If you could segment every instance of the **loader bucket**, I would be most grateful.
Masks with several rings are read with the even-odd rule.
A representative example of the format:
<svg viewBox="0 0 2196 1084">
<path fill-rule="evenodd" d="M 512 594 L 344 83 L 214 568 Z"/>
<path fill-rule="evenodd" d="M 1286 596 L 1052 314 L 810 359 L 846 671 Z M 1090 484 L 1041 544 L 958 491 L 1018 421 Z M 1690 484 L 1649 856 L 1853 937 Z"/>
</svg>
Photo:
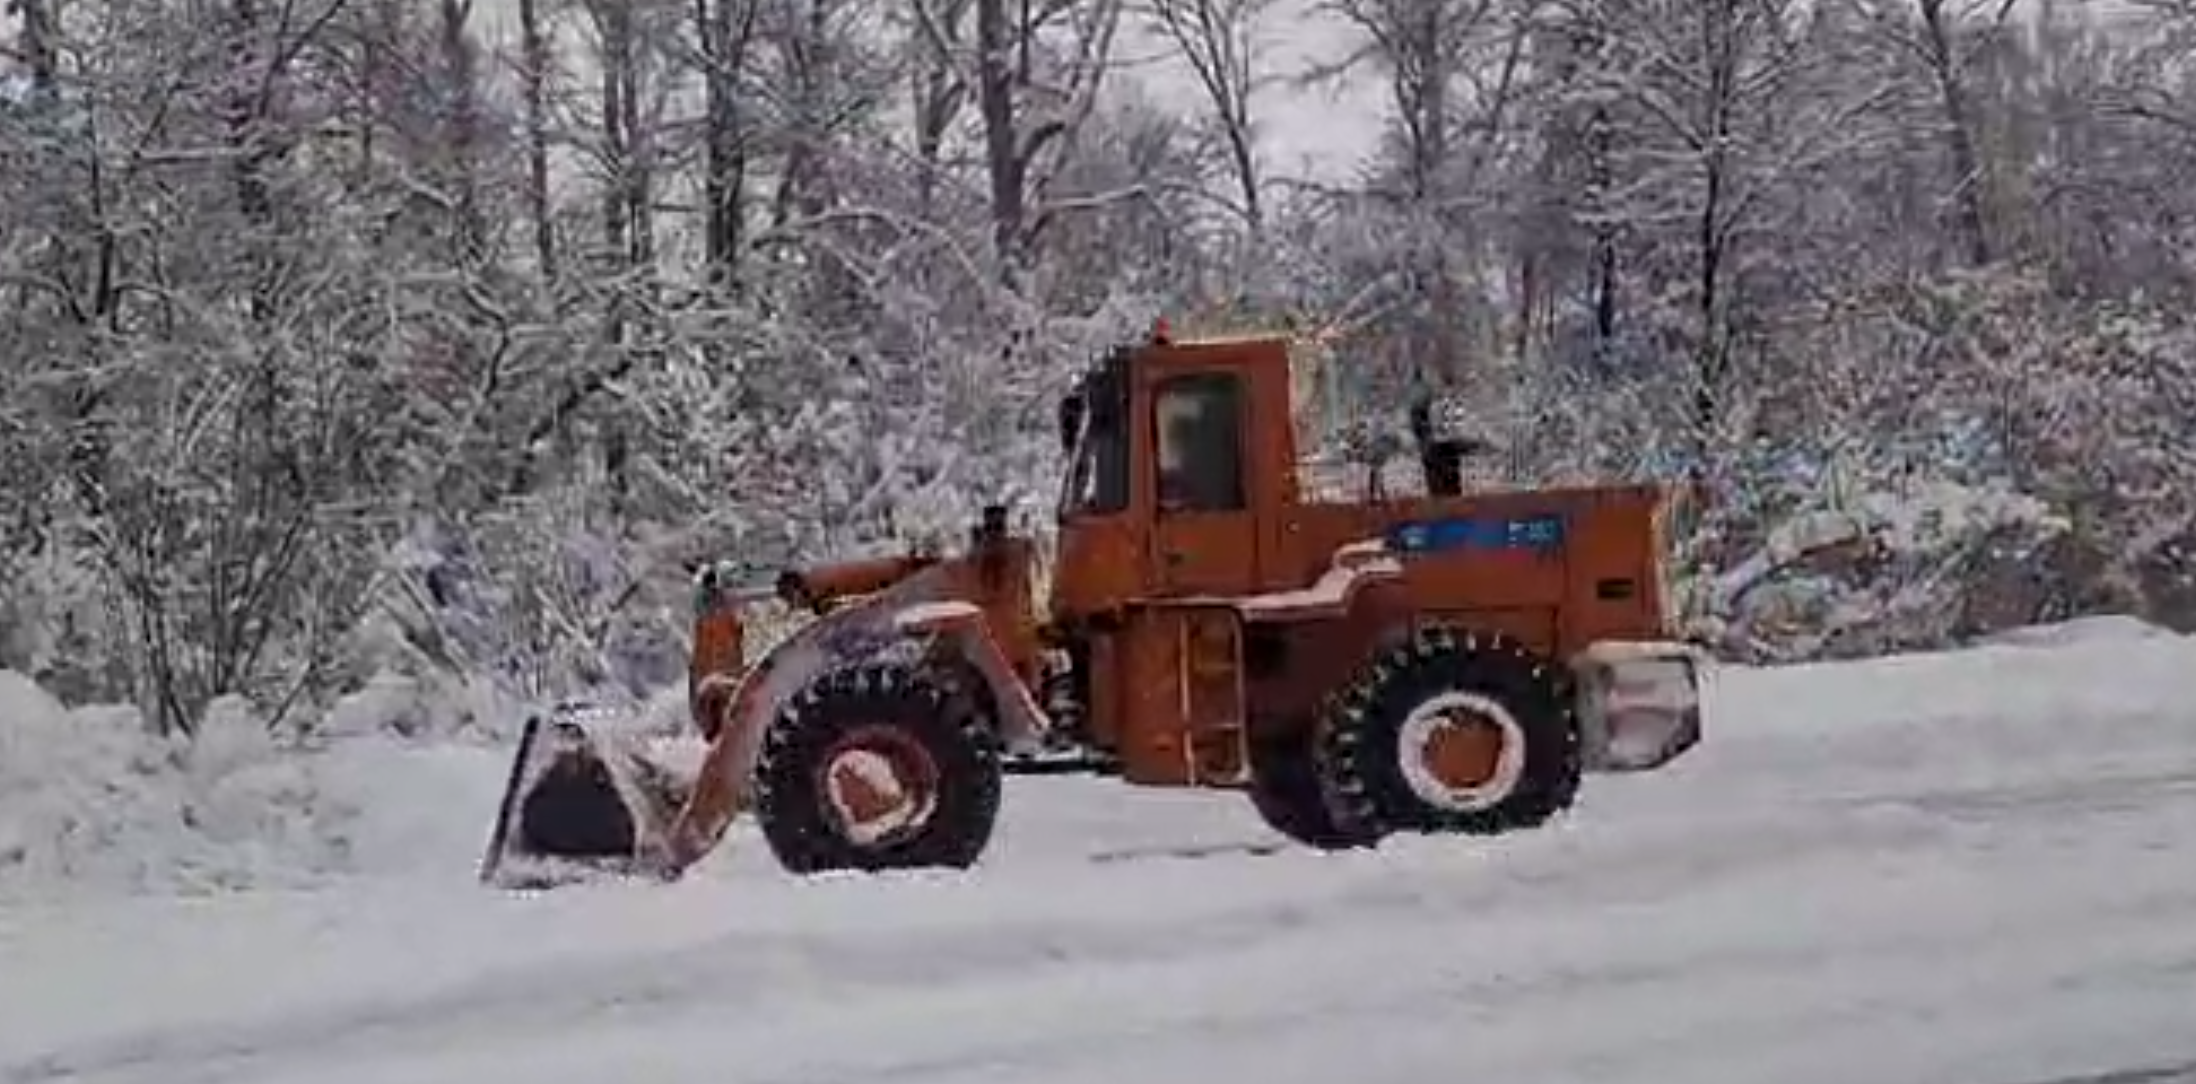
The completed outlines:
<svg viewBox="0 0 2196 1084">
<path fill-rule="evenodd" d="M 528 718 L 506 782 L 479 875 L 481 882 L 502 887 L 546 887 L 598 873 L 633 874 L 648 871 L 650 858 L 660 851 L 666 827 L 679 809 L 691 784 L 665 765 L 647 756 L 630 736 L 618 734 L 603 720 L 564 708 L 547 718 Z"/>
<path fill-rule="evenodd" d="M 914 572 L 883 590 L 833 610 L 781 640 L 753 665 L 728 674 L 728 637 L 704 643 L 689 678 L 697 733 L 678 738 L 639 733 L 612 714 L 571 704 L 525 725 L 479 874 L 481 882 L 501 887 L 545 887 L 605 872 L 674 879 L 717 844 L 735 817 L 745 810 L 764 727 L 787 699 L 825 673 L 907 639 L 944 634 L 925 605 L 950 597 L 955 585 L 948 565 Z"/>
<path fill-rule="evenodd" d="M 1691 750 L 1703 737 L 1699 687 L 1702 659 L 1698 650 L 1687 644 L 1671 642 L 1603 642 L 1592 645 L 1574 659 L 1585 770 L 1593 772 L 1637 772 L 1657 769 Z"/>
</svg>

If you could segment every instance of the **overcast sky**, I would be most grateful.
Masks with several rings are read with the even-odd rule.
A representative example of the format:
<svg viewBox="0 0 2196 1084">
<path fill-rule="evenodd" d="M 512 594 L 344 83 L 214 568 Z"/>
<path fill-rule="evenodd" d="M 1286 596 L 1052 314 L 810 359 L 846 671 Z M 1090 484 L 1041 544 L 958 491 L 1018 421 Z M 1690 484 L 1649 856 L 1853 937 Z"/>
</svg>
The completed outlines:
<svg viewBox="0 0 2196 1084">
<path fill-rule="evenodd" d="M 1380 72 L 1369 69 L 1343 85 L 1301 90 L 1288 78 L 1277 79 L 1253 100 L 1268 176 L 1338 181 L 1347 178 L 1376 144 L 1388 94 Z M 1276 0 L 1262 33 L 1265 71 L 1282 76 L 1303 71 L 1314 64 L 1339 59 L 1362 40 L 1358 32 L 1337 17 L 1320 10 L 1316 0 Z M 1152 88 L 1154 98 L 1191 107 L 1202 102 L 1192 76 L 1161 39 L 1141 27 L 1123 34 L 1121 45 L 1123 66 Z M 2058 0 L 2064 9 L 2085 8 L 2100 12 L 2128 8 L 2124 0 Z M 2038 0 L 2014 0 L 2016 11 L 2035 11 Z M 1993 9 L 1998 0 L 1972 0 Z"/>
<path fill-rule="evenodd" d="M 1261 67 L 1274 78 L 1252 101 L 1269 177 L 1308 177 L 1331 181 L 1345 179 L 1375 145 L 1387 91 L 1380 73 L 1370 68 L 1343 84 L 1332 82 L 1316 90 L 1299 88 L 1289 76 L 1340 58 L 1363 41 L 1358 32 L 1335 16 L 1318 9 L 1317 0 L 1275 0 L 1260 33 Z M 1118 47 L 1123 68 L 1149 87 L 1156 100 L 1181 103 L 1184 109 L 1201 107 L 1204 101 L 1193 77 L 1164 40 L 1138 23 L 1126 28 Z"/>
<path fill-rule="evenodd" d="M 1369 69 L 1345 81 L 1332 81 L 1319 88 L 1301 88 L 1291 76 L 1319 63 L 1336 60 L 1362 40 L 1358 33 L 1335 16 L 1319 10 L 1318 0 L 1274 0 L 1261 31 L 1262 68 L 1273 78 L 1253 100 L 1265 169 L 1269 178 L 1307 177 L 1331 181 L 1345 180 L 1375 145 L 1387 91 L 1379 72 Z M 1201 108 L 1204 100 L 1189 73 L 1164 40 L 1134 20 L 1117 43 L 1120 68 L 1145 84 L 1154 99 L 1189 109 Z M 511 0 L 486 0 L 477 10 L 483 32 L 491 41 L 511 35 L 514 4 Z M 2060 0 L 2067 4 L 2103 11 L 2127 7 L 2125 0 Z M 2014 0 L 2018 6 L 2033 10 L 2038 0 Z"/>
</svg>

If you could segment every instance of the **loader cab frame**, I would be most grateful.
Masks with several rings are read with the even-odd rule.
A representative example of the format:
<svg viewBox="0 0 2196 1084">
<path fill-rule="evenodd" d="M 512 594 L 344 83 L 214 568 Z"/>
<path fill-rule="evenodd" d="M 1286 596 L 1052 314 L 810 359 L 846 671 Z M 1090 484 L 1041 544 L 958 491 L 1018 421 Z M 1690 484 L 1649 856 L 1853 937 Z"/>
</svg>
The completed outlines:
<svg viewBox="0 0 2196 1084">
<path fill-rule="evenodd" d="M 1084 376 L 1060 404 L 1059 420 L 1062 449 L 1068 456 L 1068 472 L 1058 497 L 1057 522 L 1064 529 L 1085 518 L 1121 515 L 1130 510 L 1132 466 L 1129 384 L 1130 352 L 1125 348 L 1115 350 Z"/>
<path fill-rule="evenodd" d="M 1285 344 L 1271 339 L 1178 344 L 1157 336 L 1150 344 L 1116 349 L 1098 362 L 1060 404 L 1060 435 L 1069 463 L 1057 510 L 1060 544 L 1053 613 L 1059 621 L 1115 610 L 1137 599 L 1250 594 L 1270 587 L 1280 570 L 1275 559 L 1284 507 L 1295 500 L 1294 450 L 1289 408 L 1288 358 Z"/>
</svg>

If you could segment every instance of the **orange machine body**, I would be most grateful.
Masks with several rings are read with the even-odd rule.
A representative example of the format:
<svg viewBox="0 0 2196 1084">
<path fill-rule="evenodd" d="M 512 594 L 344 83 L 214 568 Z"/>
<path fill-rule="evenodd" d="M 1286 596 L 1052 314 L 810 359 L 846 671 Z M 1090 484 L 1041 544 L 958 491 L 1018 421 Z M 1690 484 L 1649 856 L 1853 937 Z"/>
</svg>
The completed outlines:
<svg viewBox="0 0 2196 1084">
<path fill-rule="evenodd" d="M 816 565 L 779 574 L 772 593 L 781 601 L 824 617 L 847 602 L 882 592 L 921 572 L 937 570 L 945 579 L 947 596 L 979 607 L 986 632 L 1017 678 L 1033 688 L 1041 678 L 1043 645 L 1033 581 L 1036 553 L 1034 542 L 992 530 L 976 532 L 965 552 L 949 557 L 920 552 Z M 745 651 L 746 608 L 752 599 L 705 576 L 696 600 L 689 665 L 689 707 L 694 724 L 707 738 L 716 736 L 750 663 Z"/>
<path fill-rule="evenodd" d="M 1160 336 L 1104 357 L 1061 404 L 1061 433 L 1070 468 L 1059 498 L 1051 590 L 1041 603 L 1034 590 L 1035 542 L 1008 532 L 1005 508 L 989 506 L 964 547 L 950 556 L 924 550 L 785 571 L 770 584 L 740 585 L 738 573 L 711 568 L 697 578 L 688 705 L 708 748 L 697 769 L 681 774 L 570 717 L 530 724 L 507 787 L 482 878 L 496 877 L 504 855 L 588 856 L 675 876 L 715 845 L 735 816 L 761 805 L 776 810 L 783 846 L 807 847 L 814 809 L 797 793 L 804 736 L 878 725 L 876 713 L 944 710 L 898 726 L 964 759 L 960 809 L 987 838 L 997 773 L 1072 770 L 1114 774 L 1133 784 L 1247 789 L 1255 803 L 1276 798 L 1275 751 L 1304 763 L 1317 736 L 1334 733 L 1338 698 L 1386 673 L 1375 659 L 1396 646 L 1494 633 L 1540 697 L 1563 700 L 1555 771 L 1654 769 L 1699 741 L 1698 677 L 1689 646 L 1673 637 L 1666 564 L 1678 491 L 1646 484 L 1464 494 L 1453 441 L 1419 440 L 1429 494 L 1391 498 L 1371 484 L 1359 500 L 1307 496 L 1300 482 L 1288 339 L 1177 343 Z M 772 596 L 817 616 L 751 661 L 745 605 Z M 991 733 L 969 742 L 920 729 L 939 720 L 982 720 Z M 1496 762 L 1527 739 L 1506 739 L 1455 759 Z M 839 715 L 788 706 L 821 690 L 839 698 Z M 1333 808 L 1321 791 L 1286 798 L 1297 811 Z M 877 698 L 880 681 L 906 682 L 902 700 Z M 871 666 L 880 655 L 910 648 L 922 655 Z M 901 861 L 879 851 L 841 862 Z M 780 790 L 756 782 L 774 764 Z"/>
<path fill-rule="evenodd" d="M 1507 633 L 1552 660 L 1566 660 L 1596 642 L 1657 640 L 1667 636 L 1663 522 L 1676 493 L 1659 486 L 1633 485 L 1334 502 L 1308 499 L 1299 490 L 1287 344 L 1278 338 L 1216 343 L 1159 343 L 1110 359 L 1085 382 L 1089 422 L 1060 512 L 1060 539 L 1050 616 L 1081 640 L 1090 738 L 1113 751 L 1130 781 L 1161 785 L 1242 785 L 1247 779 L 1246 742 L 1261 733 L 1308 727 L 1318 706 L 1374 653 L 1426 623 L 1447 623 Z M 1328 581 L 1348 585 L 1339 595 L 1316 590 L 1346 546 L 1378 539 L 1395 562 L 1391 575 Z"/>
</svg>

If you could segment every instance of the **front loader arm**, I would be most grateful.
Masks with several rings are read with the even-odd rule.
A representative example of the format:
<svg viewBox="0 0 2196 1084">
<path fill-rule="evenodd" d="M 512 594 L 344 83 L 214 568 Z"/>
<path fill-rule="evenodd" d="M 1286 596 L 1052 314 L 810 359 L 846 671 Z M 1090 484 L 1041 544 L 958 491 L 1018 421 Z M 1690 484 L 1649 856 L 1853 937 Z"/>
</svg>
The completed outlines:
<svg viewBox="0 0 2196 1084">
<path fill-rule="evenodd" d="M 750 668 L 738 662 L 737 600 L 745 593 L 734 575 L 713 573 L 697 586 L 705 592 L 696 643 L 704 649 L 690 673 L 689 701 L 704 745 L 698 762 L 657 756 L 625 726 L 624 713 L 569 707 L 529 722 L 515 756 L 481 872 L 482 880 L 521 886 L 574 869 L 649 874 L 673 879 L 715 847 L 734 818 L 749 806 L 751 782 L 765 729 L 782 704 L 828 672 L 875 655 L 907 638 L 896 617 L 910 606 L 953 597 L 951 566 L 933 566 L 898 575 L 877 562 L 801 574 L 820 599 L 901 575 L 882 590 L 839 606 L 780 641 Z"/>
<path fill-rule="evenodd" d="M 789 604 L 823 615 L 846 600 L 887 590 L 937 563 L 935 557 L 911 553 L 871 559 L 819 565 L 804 569 L 787 569 L 777 579 L 777 594 Z"/>
<path fill-rule="evenodd" d="M 902 614 L 951 601 L 954 583 L 947 566 L 909 563 L 921 559 L 893 559 L 899 570 L 887 585 L 865 597 L 831 611 L 781 642 L 751 668 L 726 700 L 688 797 L 665 834 L 663 851 L 652 860 L 662 874 L 674 877 L 715 848 L 732 821 L 750 805 L 752 779 L 765 728 L 782 703 L 826 673 L 882 651 L 926 628 L 902 621 Z M 835 566 L 816 579 L 821 598 L 841 588 L 894 575 L 884 561 Z"/>
</svg>

